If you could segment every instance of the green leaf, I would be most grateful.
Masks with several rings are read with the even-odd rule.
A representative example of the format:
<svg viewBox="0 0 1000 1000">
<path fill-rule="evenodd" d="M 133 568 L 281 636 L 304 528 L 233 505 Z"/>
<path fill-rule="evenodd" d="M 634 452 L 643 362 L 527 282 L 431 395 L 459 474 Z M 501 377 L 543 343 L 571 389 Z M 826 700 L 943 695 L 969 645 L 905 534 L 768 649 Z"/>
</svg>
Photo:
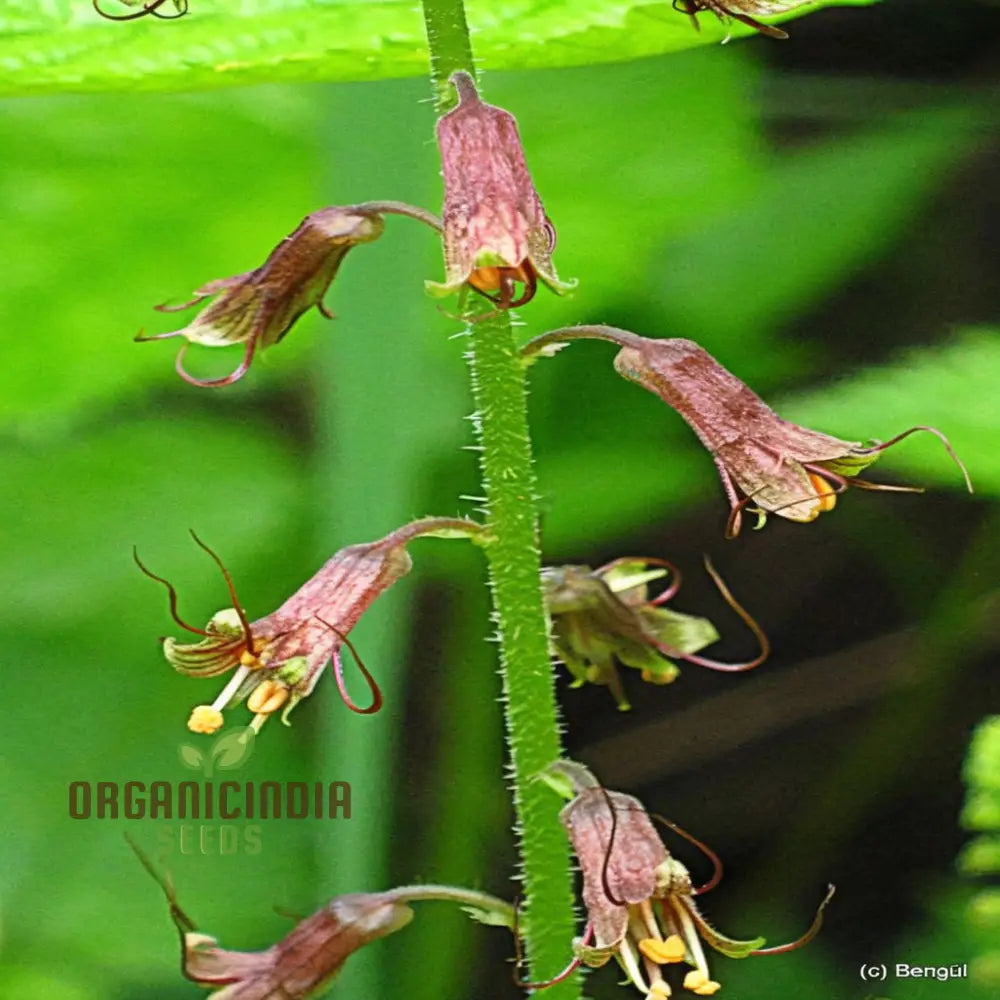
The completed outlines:
<svg viewBox="0 0 1000 1000">
<path fill-rule="evenodd" d="M 410 0 L 333 0 L 247 0 L 236 6 L 228 0 L 190 0 L 189 15 L 167 23 L 150 17 L 122 24 L 105 20 L 81 0 L 56 0 L 43 4 L 22 0 L 0 2 L 0 95 L 107 90 L 185 90 L 288 80 L 366 80 L 424 74 L 429 66 L 419 5 Z M 730 32 L 734 38 L 755 33 L 737 22 L 726 28 L 711 15 L 701 15 L 699 32 L 667 2 L 588 0 L 506 0 L 502 3 L 468 0 L 467 9 L 479 61 L 492 69 L 586 65 L 649 56 L 719 42 Z M 820 0 L 776 19 L 782 21 L 830 5 L 867 5 L 875 0 Z"/>
<path fill-rule="evenodd" d="M 985 835 L 976 838 L 964 847 L 957 863 L 960 870 L 965 875 L 977 875 L 995 874 L 1000 872 L 1000 836 L 994 835 Z"/>
<path fill-rule="evenodd" d="M 934 108 L 843 138 L 838 138 L 783 157 L 749 190 L 739 190 L 724 209 L 705 216 L 693 231 L 669 239 L 649 261 L 657 269 L 650 283 L 671 327 L 699 331 L 698 340 L 714 353 L 717 346 L 740 344 L 733 358 L 742 358 L 741 376 L 748 379 L 754 372 L 774 366 L 769 358 L 775 326 L 796 317 L 851 276 L 880 258 L 896 242 L 920 206 L 940 185 L 948 172 L 978 142 L 974 116 L 968 108 Z"/>
<path fill-rule="evenodd" d="M 216 609 L 227 597 L 219 572 L 186 534 L 193 524 L 224 553 L 237 578 L 240 561 L 259 551 L 267 533 L 278 532 L 298 511 L 299 481 L 293 462 L 263 422 L 207 421 L 175 416 L 169 421 L 118 422 L 45 451 L 14 445 L 0 449 L 7 484 L 0 499 L 0 519 L 7 530 L 0 556 L 0 585 L 9 596 L 0 612 L 0 619 L 26 627 L 38 623 L 54 623 L 62 627 L 86 619 L 101 602 L 123 597 L 134 610 L 167 607 L 161 587 L 142 577 L 130 555 L 134 544 L 150 564 L 176 578 L 186 566 L 185 595 L 212 588 Z M 235 471 L 253 469 L 251 489 Z M 116 624 L 108 622 L 109 636 Z"/>
<path fill-rule="evenodd" d="M 885 440 L 915 425 L 932 425 L 948 436 L 955 451 L 966 464 L 977 494 L 1000 494 L 1000 453 L 994 445 L 1000 432 L 1000 411 L 995 404 L 995 388 L 1000 380 L 1000 335 L 990 329 L 975 329 L 962 332 L 941 345 L 907 352 L 891 363 L 868 370 L 805 396 L 776 404 L 777 411 L 786 418 L 841 437 L 856 440 L 876 438 Z M 964 490 L 964 480 L 938 441 L 928 434 L 913 437 L 886 451 L 877 466 L 902 470 L 917 485 L 930 484 Z"/>
<path fill-rule="evenodd" d="M 0 327 L 12 333 L 4 339 L 0 369 L 0 426 L 37 441 L 121 400 L 141 402 L 153 384 L 183 389 L 173 371 L 174 345 L 132 343 L 141 326 L 167 330 L 151 307 L 157 302 L 185 300 L 192 289 L 210 279 L 261 265 L 270 250 L 311 210 L 322 204 L 317 182 L 319 105 L 306 88 L 271 88 L 264 92 L 198 96 L 125 96 L 6 102 L 0 115 L 0 198 L 5 206 L 2 245 L 6 268 L 0 307 Z M 274 363 L 264 354 L 254 383 L 287 372 L 289 354 L 308 348 L 315 340 L 304 325 Z M 255 163 L 243 191 L 231 184 L 235 163 Z M 316 320 L 311 329 L 327 336 L 343 335 L 339 327 Z M 232 363 L 225 350 L 219 364 Z"/>
<path fill-rule="evenodd" d="M 971 788 L 1000 793 L 1000 716 L 992 716 L 983 721 L 977 728 L 973 737 L 965 767 L 965 778 Z"/>
</svg>

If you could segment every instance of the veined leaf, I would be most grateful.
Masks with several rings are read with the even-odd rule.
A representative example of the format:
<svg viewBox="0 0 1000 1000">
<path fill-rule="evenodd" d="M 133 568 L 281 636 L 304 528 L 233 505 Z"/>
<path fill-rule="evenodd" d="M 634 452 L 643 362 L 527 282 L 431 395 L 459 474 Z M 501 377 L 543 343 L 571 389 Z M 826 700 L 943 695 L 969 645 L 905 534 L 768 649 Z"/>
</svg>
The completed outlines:
<svg viewBox="0 0 1000 1000">
<path fill-rule="evenodd" d="M 290 80 L 367 80 L 423 74 L 428 64 L 422 19 L 414 0 L 190 0 L 188 15 L 169 22 L 150 17 L 123 23 L 102 19 L 85 0 L 0 0 L 0 96 L 106 90 L 186 90 Z M 737 37 L 752 34 L 754 30 L 736 22 L 726 27 L 710 14 L 700 16 L 700 32 L 668 2 L 649 3 L 636 0 L 506 0 L 502 3 L 468 0 L 467 11 L 479 61 L 494 70 L 582 65 L 639 58 L 722 41 L 728 32 Z M 867 5 L 876 0 L 817 0 L 773 20 L 786 20 L 826 6 Z"/>
</svg>

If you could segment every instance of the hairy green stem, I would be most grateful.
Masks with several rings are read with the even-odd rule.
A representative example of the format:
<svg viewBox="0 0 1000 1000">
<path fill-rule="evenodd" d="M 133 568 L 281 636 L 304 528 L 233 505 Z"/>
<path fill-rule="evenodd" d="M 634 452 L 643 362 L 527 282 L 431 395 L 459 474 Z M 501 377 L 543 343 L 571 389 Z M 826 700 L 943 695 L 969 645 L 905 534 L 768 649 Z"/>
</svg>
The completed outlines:
<svg viewBox="0 0 1000 1000">
<path fill-rule="evenodd" d="M 575 925 L 569 845 L 558 819 L 559 799 L 535 776 L 562 754 L 557 704 L 547 638 L 547 623 L 541 586 L 536 489 L 527 414 L 526 373 L 513 334 L 510 312 L 499 311 L 469 325 L 469 358 L 488 530 L 493 538 L 486 546 L 500 654 L 507 734 L 521 860 L 524 902 L 519 926 L 529 967 L 521 977 L 538 981 L 555 976 L 568 964 Z M 476 75 L 462 0 L 422 0 L 438 111 L 445 111 L 455 99 L 447 79 L 458 69 Z M 569 1000 L 580 996 L 580 976 L 576 973 L 553 987 L 547 995 L 554 1000 Z"/>
<path fill-rule="evenodd" d="M 476 77 L 468 28 L 463 0 L 421 0 L 430 56 L 431 81 L 434 89 L 435 106 L 439 112 L 444 112 L 457 102 L 457 97 L 448 81 L 453 72 L 463 70 Z"/>
<path fill-rule="evenodd" d="M 562 754 L 553 676 L 549 657 L 546 620 L 540 584 L 541 559 L 538 545 L 535 483 L 527 418 L 525 374 L 513 337 L 509 314 L 501 313 L 471 326 L 469 355 L 489 530 L 495 539 L 486 547 L 500 647 L 508 744 L 510 752 L 516 814 L 518 818 L 525 901 L 523 937 L 533 980 L 554 976 L 567 961 L 574 929 L 568 841 L 558 819 L 560 801 L 536 776 Z M 580 995 L 576 979 L 554 986 L 549 996 L 567 998 Z"/>
</svg>

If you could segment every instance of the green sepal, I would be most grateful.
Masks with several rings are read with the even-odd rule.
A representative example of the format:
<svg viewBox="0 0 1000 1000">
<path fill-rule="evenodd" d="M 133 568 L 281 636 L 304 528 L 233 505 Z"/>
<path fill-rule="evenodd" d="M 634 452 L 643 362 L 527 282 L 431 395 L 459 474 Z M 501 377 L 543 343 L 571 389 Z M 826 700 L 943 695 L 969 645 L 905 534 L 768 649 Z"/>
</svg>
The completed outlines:
<svg viewBox="0 0 1000 1000">
<path fill-rule="evenodd" d="M 881 456 L 881 452 L 876 451 L 866 454 L 848 453 L 837 458 L 814 463 L 834 473 L 849 478 L 855 476 L 876 462 Z"/>
<path fill-rule="evenodd" d="M 695 924 L 699 936 L 712 948 L 727 957 L 740 959 L 745 958 L 765 945 L 767 939 L 760 937 L 750 940 L 740 940 L 727 937 L 714 928 L 699 911 L 691 895 L 683 894 L 673 895 L 673 900 L 687 912 Z"/>
<path fill-rule="evenodd" d="M 663 567 L 655 567 L 651 569 L 644 569 L 648 564 L 645 560 L 637 559 L 620 562 L 601 573 L 600 577 L 610 590 L 622 599 L 627 601 L 626 593 L 636 588 L 642 587 L 641 598 L 645 599 L 646 593 L 645 588 L 648 583 L 669 576 L 669 570 Z"/>
<path fill-rule="evenodd" d="M 575 761 L 565 759 L 561 759 L 553 762 L 535 776 L 535 780 L 539 780 L 563 798 L 571 801 L 585 789 L 599 787 L 599 783 L 591 771 L 585 766 Z"/>
<path fill-rule="evenodd" d="M 246 646 L 242 635 L 237 638 L 209 636 L 195 643 L 180 643 L 169 637 L 163 639 L 163 652 L 166 659 L 175 669 L 187 675 L 208 677 L 218 675 L 238 666 L 240 654 Z"/>
<path fill-rule="evenodd" d="M 591 968 L 598 968 L 603 966 L 613 957 L 616 946 L 601 947 L 584 945 L 581 938 L 575 938 L 573 944 L 573 953 L 583 964 Z"/>
<path fill-rule="evenodd" d="M 695 653 L 717 641 L 720 637 L 713 623 L 706 618 L 684 614 L 667 609 L 650 607 L 641 612 L 644 622 L 652 633 L 664 645 L 684 653 Z"/>
</svg>

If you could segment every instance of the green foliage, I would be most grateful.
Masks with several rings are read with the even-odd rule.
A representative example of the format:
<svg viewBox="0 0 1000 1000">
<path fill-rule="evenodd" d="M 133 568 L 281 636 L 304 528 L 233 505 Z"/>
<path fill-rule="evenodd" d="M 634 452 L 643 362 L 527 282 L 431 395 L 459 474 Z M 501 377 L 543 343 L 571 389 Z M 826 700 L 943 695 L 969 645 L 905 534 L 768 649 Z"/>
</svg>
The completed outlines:
<svg viewBox="0 0 1000 1000">
<path fill-rule="evenodd" d="M 55 0 L 41 5 L 28 0 L 0 0 L 0 95 L 109 90 L 186 90 L 277 81 L 366 80 L 426 74 L 428 57 L 419 8 L 409 0 L 334 0 L 247 0 L 236 7 L 227 0 L 191 0 L 189 15 L 167 23 L 151 18 L 126 23 L 108 22 L 79 0 Z M 580 65 L 645 57 L 721 41 L 728 32 L 714 17 L 702 15 L 700 32 L 666 2 L 650 3 L 639 0 L 561 0 L 555 3 L 538 0 L 468 0 L 468 18 L 475 31 L 476 57 L 493 70 Z M 801 15 L 824 5 L 867 4 L 875 0 L 818 0 L 777 20 Z M 735 37 L 754 33 L 737 22 L 730 32 Z"/>
<path fill-rule="evenodd" d="M 964 774 L 967 787 L 967 797 L 961 818 L 963 827 L 978 834 L 964 848 L 958 862 L 960 871 L 967 876 L 987 876 L 1000 874 L 1000 715 L 985 718 L 977 728 L 970 743 Z M 971 928 L 981 939 L 979 951 L 971 971 L 975 982 L 995 989 L 1000 983 L 1000 951 L 995 945 L 1000 926 L 1000 891 L 994 888 L 980 890 L 968 904 L 967 919 Z"/>
<path fill-rule="evenodd" d="M 986 719 L 977 729 L 970 744 L 965 770 L 968 795 L 962 817 L 963 827 L 979 834 L 965 849 L 960 860 L 960 868 L 968 875 L 1000 874 L 1000 715 Z"/>
<path fill-rule="evenodd" d="M 992 388 L 1000 377 L 1000 333 L 991 329 L 957 331 L 943 345 L 912 350 L 887 363 L 839 380 L 833 386 L 777 404 L 784 416 L 838 435 L 853 438 L 878 438 L 885 440 L 917 424 L 933 425 L 948 435 L 957 454 L 973 472 L 971 477 L 977 494 L 1000 495 L 1000 456 L 982 430 L 994 426 L 998 418 Z M 958 490 L 965 489 L 962 477 L 934 437 L 921 434 L 886 451 L 868 478 L 876 481 L 883 466 L 936 486 Z"/>
</svg>

